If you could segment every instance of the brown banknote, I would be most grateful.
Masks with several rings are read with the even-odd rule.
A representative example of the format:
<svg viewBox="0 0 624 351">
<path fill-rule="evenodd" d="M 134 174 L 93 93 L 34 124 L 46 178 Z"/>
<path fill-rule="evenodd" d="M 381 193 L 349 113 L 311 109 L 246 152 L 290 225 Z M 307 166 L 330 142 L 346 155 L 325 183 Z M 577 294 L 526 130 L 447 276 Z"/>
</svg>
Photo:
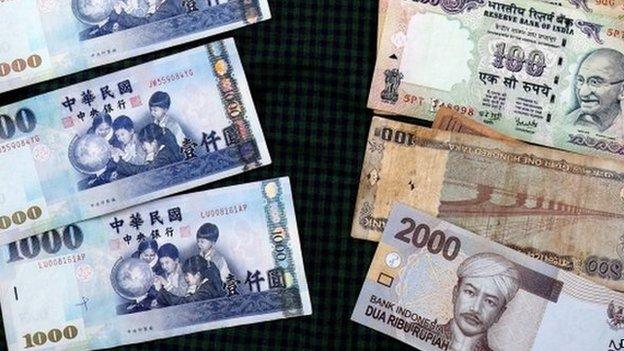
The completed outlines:
<svg viewBox="0 0 624 351">
<path fill-rule="evenodd" d="M 521 143 L 519 141 L 496 131 L 484 124 L 472 119 L 467 118 L 458 112 L 450 108 L 442 107 L 436 113 L 433 123 L 432 128 L 435 129 L 487 137 L 513 143 Z"/>
<path fill-rule="evenodd" d="M 352 237 L 378 241 L 384 229 L 391 206 L 396 202 L 404 203 L 563 269 L 586 277 L 616 290 L 624 291 L 623 269 L 624 253 L 624 164 L 618 161 L 577 155 L 525 144 L 514 144 L 472 135 L 435 130 L 375 117 L 370 129 L 352 227 Z"/>
</svg>

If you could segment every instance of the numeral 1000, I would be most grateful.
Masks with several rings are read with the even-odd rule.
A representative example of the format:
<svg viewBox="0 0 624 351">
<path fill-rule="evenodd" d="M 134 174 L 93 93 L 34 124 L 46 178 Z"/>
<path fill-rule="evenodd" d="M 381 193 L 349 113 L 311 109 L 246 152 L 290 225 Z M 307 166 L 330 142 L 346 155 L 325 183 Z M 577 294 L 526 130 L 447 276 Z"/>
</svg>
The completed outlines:
<svg viewBox="0 0 624 351">
<path fill-rule="evenodd" d="M 12 72 L 21 72 L 28 68 L 35 68 L 39 67 L 42 63 L 42 58 L 38 55 L 34 54 L 25 59 L 21 58 L 14 59 L 10 64 L 5 62 L 0 62 L 0 78 L 8 75 Z"/>
<path fill-rule="evenodd" d="M 279 261 L 284 261 L 287 257 L 285 252 L 287 248 L 283 243 L 285 234 L 286 234 L 283 228 L 278 228 L 273 231 L 272 239 L 274 246 L 274 250 L 275 250 L 273 254 L 275 258 Z"/>
<path fill-rule="evenodd" d="M 7 263 L 18 261 L 27 258 L 34 258 L 38 256 L 42 247 L 45 252 L 52 254 L 56 253 L 61 249 L 63 245 L 69 249 L 74 250 L 80 247 L 84 239 L 82 231 L 78 226 L 72 224 L 64 228 L 61 235 L 57 229 L 51 230 L 39 235 L 36 235 L 8 244 L 10 258 Z"/>
<path fill-rule="evenodd" d="M 22 211 L 17 211 L 11 215 L 11 217 L 4 215 L 0 216 L 0 229 L 5 229 L 9 228 L 13 224 L 19 225 L 23 223 L 28 219 L 35 220 L 39 218 L 42 214 L 41 208 L 37 206 L 31 206 L 26 212 Z M 1 123 L 0 125 L 0 131 L 1 129 Z M 1 121 L 1 115 L 0 118 Z"/>
<path fill-rule="evenodd" d="M 39 331 L 32 334 L 27 334 L 23 336 L 25 338 L 26 344 L 25 348 L 30 348 L 36 346 L 40 346 L 44 344 L 48 341 L 55 343 L 60 341 L 63 337 L 69 340 L 74 339 L 78 334 L 78 328 L 72 325 L 70 325 L 65 327 L 62 331 L 56 328 L 50 330 L 47 334 L 43 332 Z"/>
</svg>

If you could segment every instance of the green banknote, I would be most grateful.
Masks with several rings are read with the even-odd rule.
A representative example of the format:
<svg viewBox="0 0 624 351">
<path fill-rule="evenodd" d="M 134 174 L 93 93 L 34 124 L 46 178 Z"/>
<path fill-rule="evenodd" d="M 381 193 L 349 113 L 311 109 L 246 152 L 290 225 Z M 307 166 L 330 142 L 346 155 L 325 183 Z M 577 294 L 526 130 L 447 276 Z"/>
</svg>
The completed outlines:
<svg viewBox="0 0 624 351">
<path fill-rule="evenodd" d="M 469 117 L 485 123 L 500 132 L 526 141 L 582 153 L 621 158 L 624 153 L 624 25 L 617 15 L 619 10 L 613 10 L 614 16 L 603 15 L 598 9 L 590 12 L 570 6 L 558 6 L 530 0 L 500 1 L 471 0 L 450 2 L 389 0 L 368 106 L 373 109 L 432 120 L 439 107 L 450 107 Z"/>
</svg>

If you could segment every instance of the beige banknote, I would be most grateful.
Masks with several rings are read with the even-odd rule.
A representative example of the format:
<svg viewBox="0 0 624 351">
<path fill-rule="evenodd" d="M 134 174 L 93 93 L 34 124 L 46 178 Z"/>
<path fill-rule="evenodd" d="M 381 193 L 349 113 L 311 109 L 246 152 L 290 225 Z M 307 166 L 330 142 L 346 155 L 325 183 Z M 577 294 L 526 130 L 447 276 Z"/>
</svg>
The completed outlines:
<svg viewBox="0 0 624 351">
<path fill-rule="evenodd" d="M 472 135 L 435 130 L 375 117 L 370 128 L 355 210 L 352 229 L 352 237 L 378 241 L 381 236 L 392 204 L 402 202 L 476 233 L 617 290 L 624 291 L 623 271 L 624 251 L 624 164 L 619 161 L 582 156 L 525 144 L 514 144 Z"/>
<path fill-rule="evenodd" d="M 521 143 L 515 139 L 498 132 L 490 128 L 484 124 L 466 117 L 454 110 L 449 108 L 440 108 L 436 113 L 433 123 L 432 128 L 435 129 L 474 135 L 515 143 Z"/>
<path fill-rule="evenodd" d="M 389 0 L 379 0 L 378 17 L 377 39 L 377 48 L 379 51 L 379 45 L 383 28 Z"/>
</svg>

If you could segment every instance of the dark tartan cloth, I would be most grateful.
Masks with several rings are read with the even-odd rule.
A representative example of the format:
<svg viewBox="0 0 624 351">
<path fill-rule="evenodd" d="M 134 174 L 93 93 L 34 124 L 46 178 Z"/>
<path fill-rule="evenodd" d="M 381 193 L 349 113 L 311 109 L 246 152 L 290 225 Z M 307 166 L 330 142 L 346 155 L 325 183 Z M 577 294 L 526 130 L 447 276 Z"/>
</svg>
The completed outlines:
<svg viewBox="0 0 624 351">
<path fill-rule="evenodd" d="M 269 0 L 273 16 L 271 20 L 205 39 L 9 92 L 0 95 L 0 106 L 188 49 L 217 40 L 234 36 L 273 161 L 272 165 L 197 188 L 190 192 L 290 175 L 303 255 L 314 315 L 210 331 L 121 347 L 114 350 L 170 351 L 175 350 L 225 350 L 234 351 L 257 350 L 415 350 L 405 344 L 349 320 L 376 248 L 376 243 L 350 238 L 350 234 L 354 205 L 372 112 L 365 107 L 375 62 L 378 0 Z M 3 334 L 0 342 L 7 347 Z"/>
</svg>

